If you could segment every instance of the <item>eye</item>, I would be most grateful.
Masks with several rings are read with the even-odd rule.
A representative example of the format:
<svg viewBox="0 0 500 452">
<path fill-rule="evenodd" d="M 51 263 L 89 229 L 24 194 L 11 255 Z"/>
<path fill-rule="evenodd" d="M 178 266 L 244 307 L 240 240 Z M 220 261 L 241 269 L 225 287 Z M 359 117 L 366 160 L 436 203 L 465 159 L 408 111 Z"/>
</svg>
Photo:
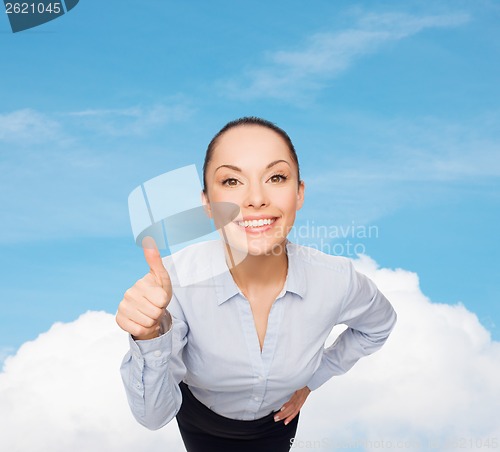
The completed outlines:
<svg viewBox="0 0 500 452">
<path fill-rule="evenodd" d="M 226 178 L 228 179 L 224 179 L 221 183 L 222 185 L 232 187 L 237 186 L 239 182 L 237 179 L 233 178 Z"/>
<path fill-rule="evenodd" d="M 279 183 L 283 182 L 287 180 L 287 176 L 286 176 L 283 174 L 276 174 L 272 176 L 271 176 L 269 180 L 272 183 Z"/>
</svg>

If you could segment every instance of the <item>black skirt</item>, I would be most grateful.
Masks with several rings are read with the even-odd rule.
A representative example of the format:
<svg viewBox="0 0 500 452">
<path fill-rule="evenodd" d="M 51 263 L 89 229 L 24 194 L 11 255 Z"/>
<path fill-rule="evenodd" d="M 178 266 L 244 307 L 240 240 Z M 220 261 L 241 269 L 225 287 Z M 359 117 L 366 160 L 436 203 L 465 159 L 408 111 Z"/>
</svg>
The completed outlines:
<svg viewBox="0 0 500 452">
<path fill-rule="evenodd" d="M 290 448 L 297 429 L 299 414 L 285 427 L 283 419 L 275 423 L 274 412 L 260 419 L 247 421 L 232 419 L 219 415 L 208 408 L 195 397 L 183 381 L 179 384 L 182 394 L 182 404 L 176 418 L 183 441 L 188 452 L 288 452 Z"/>
</svg>

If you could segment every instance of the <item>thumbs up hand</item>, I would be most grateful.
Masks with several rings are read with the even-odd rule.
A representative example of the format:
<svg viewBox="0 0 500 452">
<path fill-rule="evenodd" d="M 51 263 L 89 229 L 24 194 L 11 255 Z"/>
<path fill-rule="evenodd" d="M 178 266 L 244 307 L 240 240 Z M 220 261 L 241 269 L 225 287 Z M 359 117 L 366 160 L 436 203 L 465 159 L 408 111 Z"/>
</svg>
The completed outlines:
<svg viewBox="0 0 500 452">
<path fill-rule="evenodd" d="M 169 275 L 163 264 L 160 254 L 152 237 L 146 237 L 143 241 L 144 255 L 150 269 L 148 273 L 125 292 L 123 300 L 119 304 L 116 321 L 121 328 L 132 335 L 137 340 L 145 340 L 154 338 L 159 336 L 160 322 L 164 315 L 169 315 L 166 308 L 172 297 L 172 288 Z"/>
</svg>

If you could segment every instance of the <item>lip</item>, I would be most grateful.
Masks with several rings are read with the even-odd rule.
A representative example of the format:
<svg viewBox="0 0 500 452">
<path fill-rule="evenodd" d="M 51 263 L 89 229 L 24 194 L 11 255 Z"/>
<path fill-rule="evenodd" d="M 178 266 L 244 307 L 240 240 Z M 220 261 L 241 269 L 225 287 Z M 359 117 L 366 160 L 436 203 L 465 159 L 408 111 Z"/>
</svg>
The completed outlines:
<svg viewBox="0 0 500 452">
<path fill-rule="evenodd" d="M 237 221 L 248 221 L 264 219 L 275 219 L 275 221 L 278 217 L 271 215 L 248 215 L 250 216 L 245 216 L 241 219 L 234 220 Z"/>
</svg>

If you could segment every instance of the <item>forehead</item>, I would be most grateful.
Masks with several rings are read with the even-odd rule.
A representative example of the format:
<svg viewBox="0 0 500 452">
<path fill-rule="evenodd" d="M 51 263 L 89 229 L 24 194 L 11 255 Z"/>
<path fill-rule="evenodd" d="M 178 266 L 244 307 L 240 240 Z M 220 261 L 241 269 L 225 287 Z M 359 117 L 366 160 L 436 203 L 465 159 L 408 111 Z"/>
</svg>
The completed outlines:
<svg viewBox="0 0 500 452">
<path fill-rule="evenodd" d="M 283 138 L 276 132 L 268 128 L 256 125 L 244 125 L 232 128 L 219 137 L 213 153 L 212 160 L 219 163 L 234 163 L 239 162 L 254 166 L 265 165 L 271 161 L 278 159 L 283 159 L 291 163 L 290 152 L 287 144 Z"/>
</svg>

